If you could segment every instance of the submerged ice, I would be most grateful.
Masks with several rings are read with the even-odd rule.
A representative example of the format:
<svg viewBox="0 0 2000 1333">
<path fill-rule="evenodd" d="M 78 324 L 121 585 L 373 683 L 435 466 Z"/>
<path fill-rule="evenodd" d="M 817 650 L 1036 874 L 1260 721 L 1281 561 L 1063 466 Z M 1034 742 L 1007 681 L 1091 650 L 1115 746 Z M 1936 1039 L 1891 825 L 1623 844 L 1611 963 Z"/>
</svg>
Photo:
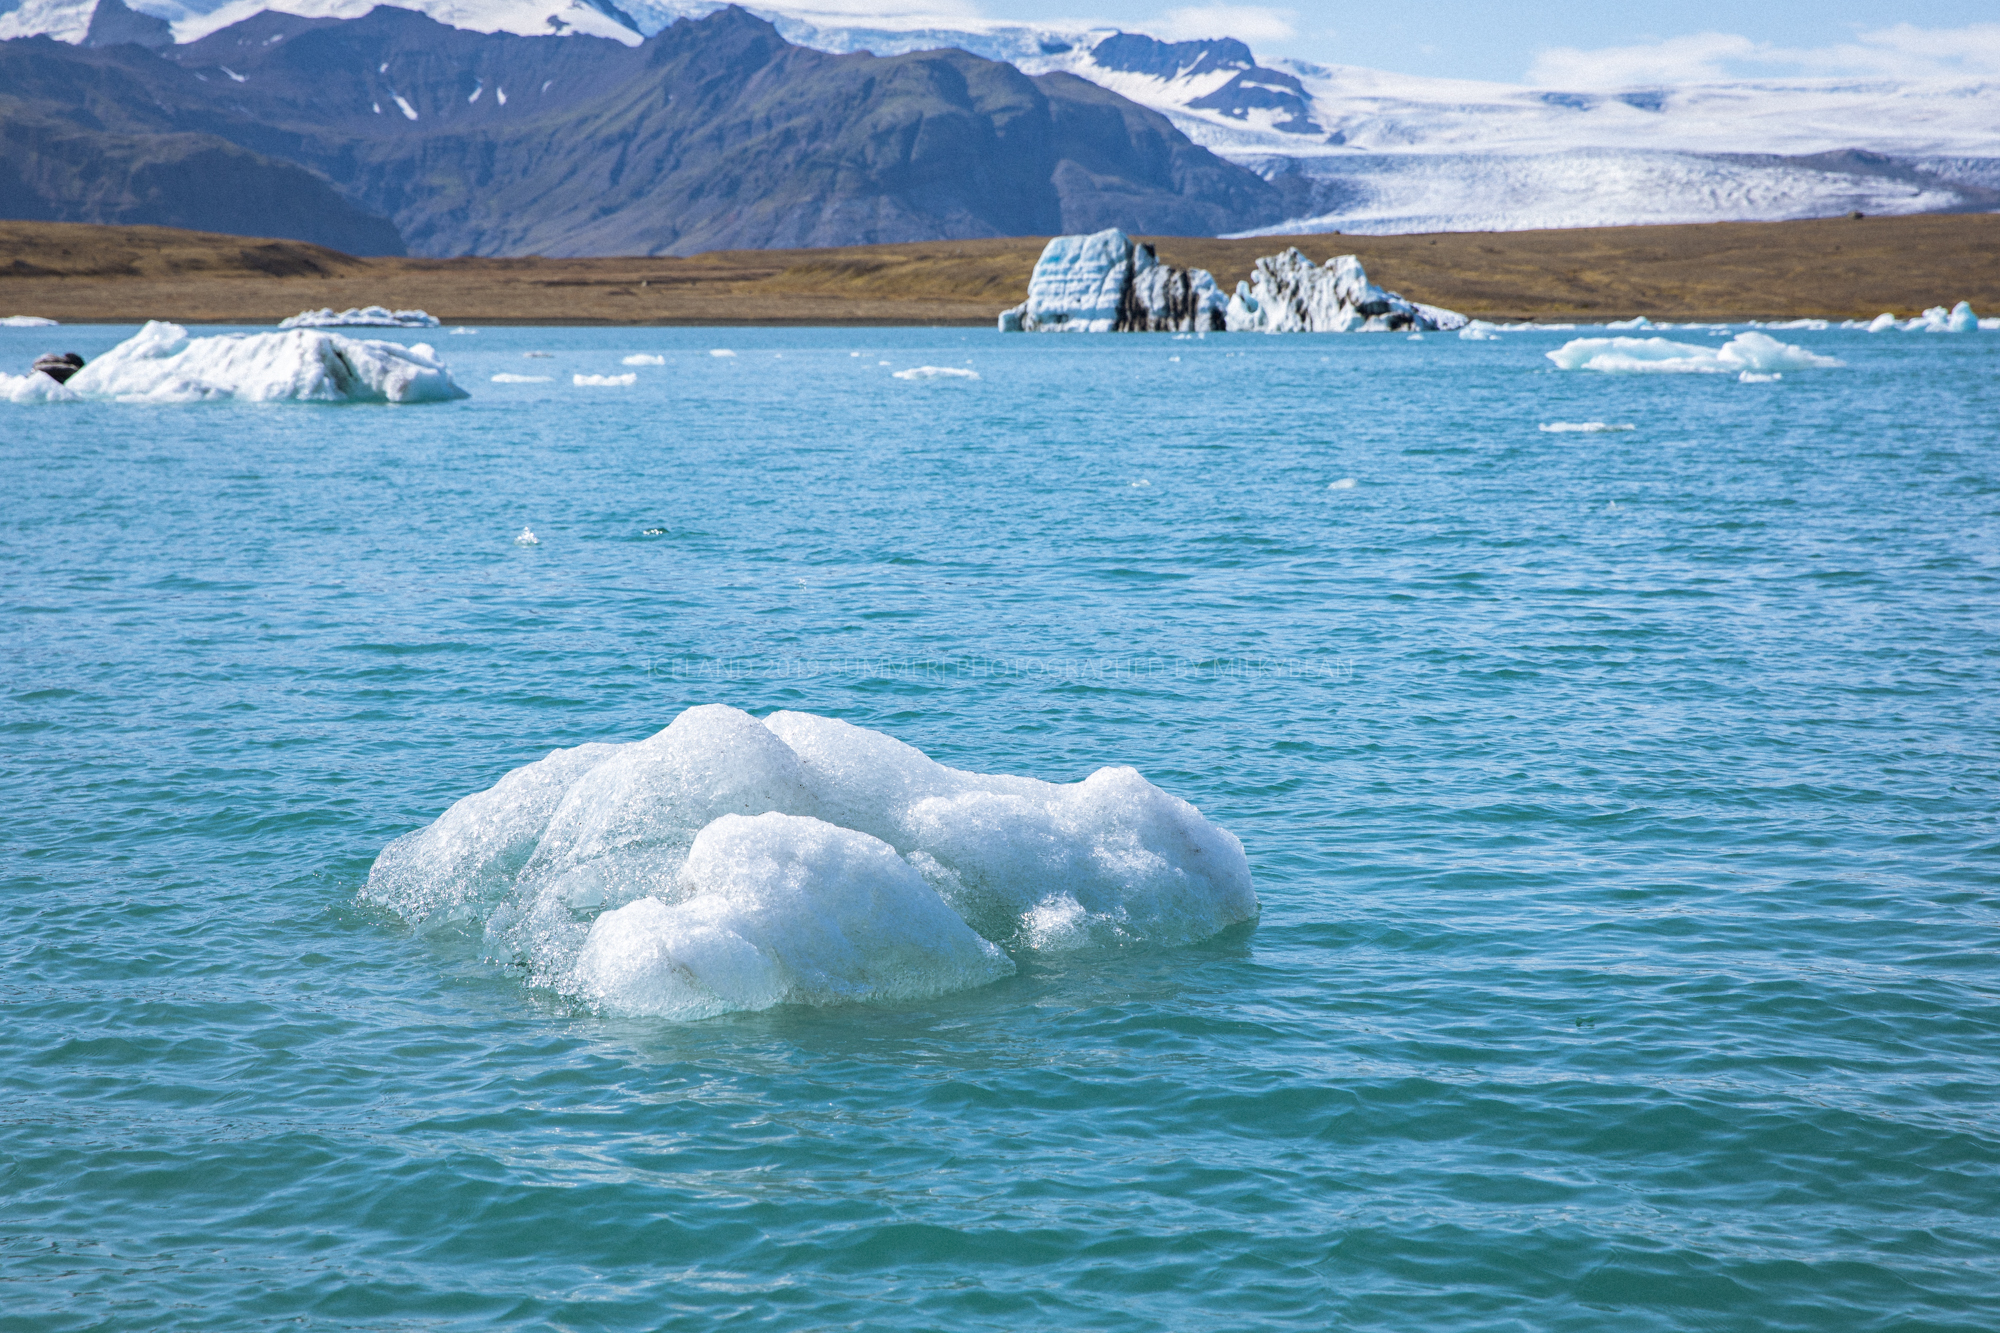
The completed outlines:
<svg viewBox="0 0 2000 1333">
<path fill-rule="evenodd" d="M 1106 768 L 1071 784 L 953 770 L 886 735 L 813 714 L 781 711 L 764 720 L 712 704 L 690 709 L 649 740 L 561 749 L 454 805 L 429 826 L 390 843 L 377 860 L 364 893 L 418 927 L 468 929 L 525 964 L 535 982 L 611 1011 L 690 1018 L 788 1003 L 924 998 L 981 985 L 1014 971 L 1009 952 L 1201 939 L 1259 910 L 1240 842 L 1129 768 Z"/>
</svg>

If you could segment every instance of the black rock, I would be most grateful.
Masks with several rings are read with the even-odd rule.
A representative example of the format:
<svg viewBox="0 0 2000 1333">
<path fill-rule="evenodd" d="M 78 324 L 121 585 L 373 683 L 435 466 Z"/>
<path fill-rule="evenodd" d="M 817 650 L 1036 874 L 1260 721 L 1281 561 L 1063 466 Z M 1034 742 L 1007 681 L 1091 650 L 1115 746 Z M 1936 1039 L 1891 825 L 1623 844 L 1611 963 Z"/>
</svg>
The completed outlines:
<svg viewBox="0 0 2000 1333">
<path fill-rule="evenodd" d="M 59 383 L 65 382 L 85 365 L 84 359 L 74 352 L 60 353 L 46 353 L 37 358 L 32 369 L 47 375 Z"/>
</svg>

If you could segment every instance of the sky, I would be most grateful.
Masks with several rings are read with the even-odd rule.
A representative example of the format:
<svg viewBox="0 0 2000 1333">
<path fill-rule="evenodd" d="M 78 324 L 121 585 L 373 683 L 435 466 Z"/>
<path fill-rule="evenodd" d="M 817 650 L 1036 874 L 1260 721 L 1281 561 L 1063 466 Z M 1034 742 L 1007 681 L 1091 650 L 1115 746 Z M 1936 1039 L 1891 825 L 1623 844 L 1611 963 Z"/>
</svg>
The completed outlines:
<svg viewBox="0 0 2000 1333">
<path fill-rule="evenodd" d="M 1347 0 L 1272 0 L 1268 3 L 1192 0 L 806 0 L 814 8 L 852 8 L 858 12 L 899 9 L 1008 21 L 1089 20 L 1177 40 L 1229 34 L 1247 41 L 1260 57 L 1290 56 L 1330 64 L 1361 65 L 1412 74 L 1571 86 L 1607 86 L 1749 77 L 2000 75 L 2000 0 L 1769 0 L 1748 6 L 1740 0 L 1681 0 L 1672 6 L 1601 0 L 1597 3 L 1478 0 L 1430 0 L 1402 4 Z"/>
</svg>

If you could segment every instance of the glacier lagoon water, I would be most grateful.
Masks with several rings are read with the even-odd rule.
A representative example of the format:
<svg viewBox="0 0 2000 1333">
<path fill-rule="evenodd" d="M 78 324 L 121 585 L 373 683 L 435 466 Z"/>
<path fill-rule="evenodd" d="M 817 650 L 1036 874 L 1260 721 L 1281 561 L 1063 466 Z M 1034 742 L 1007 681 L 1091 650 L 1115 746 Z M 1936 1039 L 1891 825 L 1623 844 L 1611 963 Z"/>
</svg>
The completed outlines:
<svg viewBox="0 0 2000 1333">
<path fill-rule="evenodd" d="M 1568 337 L 1004 338 L 980 330 L 493 330 L 435 341 L 475 397 L 433 407 L 0 406 L 8 631 L 0 1329 L 1991 1329 L 2000 1319 L 2000 620 L 2000 337 L 1783 333 L 1850 366 L 1771 382 L 1554 372 L 1541 355 Z M 523 986 L 506 961 L 414 934 L 355 898 L 379 847 L 551 746 L 641 737 L 704 701 L 824 712 L 892 733 L 959 767 L 1068 780 L 1128 762 L 1244 839 L 1263 916 L 1194 947 L 1025 959 L 1017 977 L 933 1003 L 773 1011 L 678 1025 L 593 1014 Z M 0 330 L 0 362 L 109 347 L 129 329 Z M 632 387 L 576 387 L 648 352 Z M 893 379 L 920 365 L 974 369 L 981 378 Z"/>
</svg>

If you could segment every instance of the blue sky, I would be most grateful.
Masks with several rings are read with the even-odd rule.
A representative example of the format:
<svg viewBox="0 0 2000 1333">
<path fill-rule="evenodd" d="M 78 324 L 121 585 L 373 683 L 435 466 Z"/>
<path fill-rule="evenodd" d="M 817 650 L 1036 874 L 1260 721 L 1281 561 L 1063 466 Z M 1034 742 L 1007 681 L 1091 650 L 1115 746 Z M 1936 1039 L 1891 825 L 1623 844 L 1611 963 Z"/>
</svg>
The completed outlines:
<svg viewBox="0 0 2000 1333">
<path fill-rule="evenodd" d="M 2000 76 L 2000 0 L 1764 0 L 1681 0 L 1677 4 L 1495 2 L 1491 0 L 1431 0 L 1402 4 L 1344 0 L 1270 0 L 1253 4 L 1214 0 L 893 0 L 887 5 L 1012 20 L 1091 19 L 1171 37 L 1239 35 L 1262 55 L 1288 55 L 1329 63 L 1364 65 L 1415 74 L 1554 83 L 1682 82 L 1692 78 L 1768 75 L 1938 74 L 1965 73 Z"/>
</svg>

